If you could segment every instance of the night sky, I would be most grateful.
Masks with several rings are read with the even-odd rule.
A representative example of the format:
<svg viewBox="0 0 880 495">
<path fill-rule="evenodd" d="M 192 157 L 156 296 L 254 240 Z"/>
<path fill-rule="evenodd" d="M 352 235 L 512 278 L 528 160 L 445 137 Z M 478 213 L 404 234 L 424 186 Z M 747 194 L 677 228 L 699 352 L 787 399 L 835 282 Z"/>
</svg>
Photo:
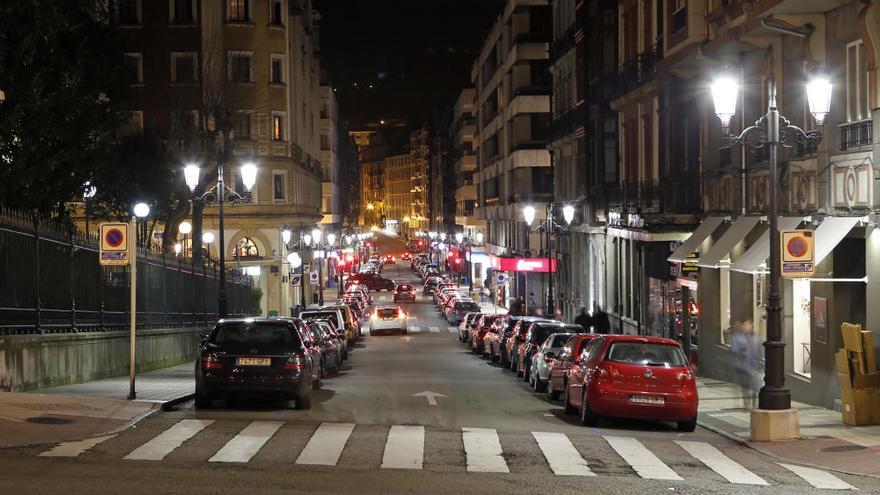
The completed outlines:
<svg viewBox="0 0 880 495">
<path fill-rule="evenodd" d="M 350 121 L 351 128 L 359 128 L 363 123 L 390 118 L 405 118 L 413 124 L 429 121 L 433 110 L 447 103 L 452 104 L 461 90 L 469 85 L 471 68 L 483 40 L 505 4 L 504 0 L 315 0 L 315 6 L 321 15 L 321 62 L 337 92 L 342 119 Z"/>
</svg>

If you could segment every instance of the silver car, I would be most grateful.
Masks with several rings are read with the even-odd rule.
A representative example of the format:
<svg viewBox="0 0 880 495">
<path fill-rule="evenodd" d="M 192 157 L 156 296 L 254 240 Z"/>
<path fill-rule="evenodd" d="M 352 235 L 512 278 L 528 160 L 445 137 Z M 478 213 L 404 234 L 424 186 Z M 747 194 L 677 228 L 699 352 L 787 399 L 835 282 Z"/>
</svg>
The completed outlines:
<svg viewBox="0 0 880 495">
<path fill-rule="evenodd" d="M 553 360 L 557 357 L 567 341 L 576 334 L 572 333 L 556 333 L 549 336 L 542 345 L 532 360 L 531 367 L 529 373 L 529 385 L 537 392 L 542 392 L 546 390 L 548 380 Z"/>
</svg>

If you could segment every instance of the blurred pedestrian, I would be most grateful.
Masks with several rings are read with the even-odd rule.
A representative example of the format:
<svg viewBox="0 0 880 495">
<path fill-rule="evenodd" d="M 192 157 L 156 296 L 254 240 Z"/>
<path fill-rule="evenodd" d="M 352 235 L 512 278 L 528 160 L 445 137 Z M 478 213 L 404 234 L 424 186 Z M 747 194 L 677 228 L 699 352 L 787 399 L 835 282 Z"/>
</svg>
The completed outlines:
<svg viewBox="0 0 880 495">
<path fill-rule="evenodd" d="M 565 319 L 564 318 L 562 310 L 557 308 L 554 313 L 553 319 L 561 322 Z"/>
<path fill-rule="evenodd" d="M 746 319 L 736 323 L 731 334 L 731 352 L 735 361 L 735 367 L 737 374 L 737 379 L 741 388 L 743 409 L 753 409 L 757 406 L 758 378 L 758 350 L 759 344 L 754 332 L 754 325 L 751 319 Z"/>
<path fill-rule="evenodd" d="M 601 308 L 603 307 L 597 305 L 595 310 L 593 314 L 592 321 L 595 333 L 606 334 L 611 332 L 609 315 Z"/>
<path fill-rule="evenodd" d="M 578 316 L 574 319 L 574 323 L 581 326 L 585 332 L 593 332 L 592 328 L 593 324 L 592 317 L 589 315 L 584 307 L 582 307 Z"/>
<path fill-rule="evenodd" d="M 528 307 L 533 309 L 531 310 L 533 310 L 537 308 L 537 304 L 535 296 L 533 292 L 530 292 L 528 296 Z"/>
</svg>

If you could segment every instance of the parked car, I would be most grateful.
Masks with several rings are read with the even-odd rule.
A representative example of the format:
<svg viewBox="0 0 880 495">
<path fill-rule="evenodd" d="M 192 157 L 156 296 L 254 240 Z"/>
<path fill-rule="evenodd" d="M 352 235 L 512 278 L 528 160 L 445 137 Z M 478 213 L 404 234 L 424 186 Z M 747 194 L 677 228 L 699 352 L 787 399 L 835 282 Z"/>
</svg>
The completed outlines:
<svg viewBox="0 0 880 495">
<path fill-rule="evenodd" d="M 356 283 L 360 285 L 365 285 L 371 291 L 380 291 L 385 290 L 389 291 L 394 290 L 395 284 L 393 280 L 384 278 L 377 273 L 360 273 L 349 277 L 349 283 Z"/>
<path fill-rule="evenodd" d="M 403 300 L 414 302 L 416 301 L 416 296 L 415 289 L 413 285 L 409 283 L 400 283 L 394 288 L 393 302 L 405 301 Z"/>
<path fill-rule="evenodd" d="M 470 344 L 471 350 L 474 354 L 483 355 L 485 351 L 483 346 L 484 344 L 483 339 L 494 321 L 505 315 L 490 315 L 486 314 L 481 316 L 472 331 L 470 337 Z"/>
<path fill-rule="evenodd" d="M 462 342 L 469 342 L 470 332 L 473 327 L 475 323 L 483 314 L 479 312 L 468 312 L 463 318 L 459 324 L 459 340 Z"/>
<path fill-rule="evenodd" d="M 509 361 L 510 370 L 515 372 L 518 366 L 519 352 L 519 348 L 525 341 L 526 335 L 532 322 L 539 321 L 551 321 L 539 317 L 527 316 L 518 317 L 515 328 L 511 332 L 506 343 L 506 347 L 505 351 Z"/>
<path fill-rule="evenodd" d="M 549 400 L 557 400 L 566 387 L 567 381 L 567 373 L 572 364 L 581 354 L 585 345 L 602 334 L 584 333 L 582 334 L 577 334 L 570 338 L 553 360 L 550 367 L 549 376 L 546 389 L 547 396 Z"/>
<path fill-rule="evenodd" d="M 467 314 L 481 311 L 478 303 L 470 299 L 457 300 L 446 313 L 446 319 L 449 324 L 454 325 L 459 325 Z"/>
<path fill-rule="evenodd" d="M 323 376 L 337 374 L 341 365 L 341 357 L 336 339 L 332 336 L 315 320 L 305 322 L 307 330 L 310 332 L 313 344 L 317 347 L 321 357 L 320 362 Z"/>
<path fill-rule="evenodd" d="M 535 392 L 545 392 L 549 378 L 549 373 L 553 362 L 561 351 L 563 347 L 575 334 L 573 333 L 556 333 L 549 336 L 540 347 L 532 360 L 528 375 L 529 383 Z"/>
<path fill-rule="evenodd" d="M 499 345 L 500 333 L 506 326 L 506 321 L 509 317 L 504 315 L 494 321 L 484 337 L 484 355 L 494 362 L 498 359 L 499 355 L 497 350 Z"/>
<path fill-rule="evenodd" d="M 348 350 L 346 340 L 346 336 L 344 330 L 341 330 L 334 327 L 331 321 L 324 319 L 315 319 L 314 321 L 318 323 L 324 329 L 336 340 L 338 344 L 337 346 L 340 357 L 340 363 L 348 359 Z"/>
<path fill-rule="evenodd" d="M 356 340 L 356 333 L 359 333 L 359 329 L 355 329 L 354 319 L 347 305 L 335 305 L 333 306 L 327 306 L 310 309 L 301 312 L 300 318 L 305 319 L 329 319 L 338 328 L 344 329 L 346 336 L 348 348 L 352 348 Z"/>
<path fill-rule="evenodd" d="M 582 327 L 576 325 L 564 324 L 560 322 L 552 320 L 539 320 L 531 323 L 523 342 L 518 349 L 517 368 L 517 376 L 522 377 L 523 381 L 528 381 L 528 373 L 531 366 L 533 356 L 536 355 L 540 347 L 549 336 L 555 333 L 573 333 Z"/>
<path fill-rule="evenodd" d="M 508 343 L 515 334 L 517 328 L 517 324 L 524 318 L 529 318 L 525 316 L 508 315 L 504 323 L 504 327 L 500 330 L 499 335 L 498 344 L 495 350 L 497 357 L 497 361 L 503 366 L 508 367 L 510 359 L 508 353 Z"/>
<path fill-rule="evenodd" d="M 407 316 L 404 310 L 396 305 L 384 305 L 376 308 L 371 316 L 369 330 L 371 336 L 381 334 L 396 333 L 403 335 L 407 335 Z"/>
<path fill-rule="evenodd" d="M 410 261 L 412 260 L 412 256 L 410 252 L 406 252 L 402 254 L 401 259 L 401 260 L 406 261 Z"/>
<path fill-rule="evenodd" d="M 569 370 L 565 398 L 566 411 L 572 413 L 578 412 L 583 425 L 595 425 L 601 417 L 609 417 L 676 422 L 679 430 L 689 432 L 695 429 L 697 420 L 698 398 L 695 377 L 678 342 L 670 339 L 622 335 L 605 335 L 591 341 Z"/>
<path fill-rule="evenodd" d="M 439 284 L 441 280 L 439 277 L 431 277 L 424 281 L 423 295 L 433 294 L 435 290 Z"/>
<path fill-rule="evenodd" d="M 217 322 L 210 334 L 202 340 L 195 366 L 196 383 L 195 404 L 196 408 L 210 408 L 214 399 L 225 399 L 238 394 L 263 394 L 295 401 L 295 408 L 300 409 L 311 409 L 312 390 L 319 387 L 321 378 L 320 357 L 302 320 L 295 318 L 272 319 L 258 318 L 241 319 L 223 319 Z"/>
</svg>

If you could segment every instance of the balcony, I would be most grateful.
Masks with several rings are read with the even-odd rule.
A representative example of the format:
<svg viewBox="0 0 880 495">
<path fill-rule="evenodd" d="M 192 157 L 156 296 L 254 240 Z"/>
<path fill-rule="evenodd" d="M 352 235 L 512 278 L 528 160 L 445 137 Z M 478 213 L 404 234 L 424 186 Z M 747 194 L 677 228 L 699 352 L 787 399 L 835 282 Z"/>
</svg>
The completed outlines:
<svg viewBox="0 0 880 495">
<path fill-rule="evenodd" d="M 586 126 L 586 113 L 580 108 L 572 108 L 564 114 L 550 122 L 549 129 L 549 141 L 555 141 L 575 132 L 575 130 L 579 124 Z"/>
<path fill-rule="evenodd" d="M 641 85 L 651 81 L 655 79 L 657 72 L 657 66 L 662 58 L 662 52 L 660 43 L 655 43 L 652 47 L 634 58 L 627 60 L 619 67 L 616 81 L 616 85 L 611 87 L 610 93 L 614 98 L 619 97 L 633 90 Z"/>
<path fill-rule="evenodd" d="M 692 180 L 684 179 L 664 179 L 660 181 L 656 180 L 638 181 L 606 184 L 604 191 L 608 210 L 624 213 L 657 214 L 664 213 L 693 213 L 697 211 L 699 189 Z"/>
<path fill-rule="evenodd" d="M 873 121 L 869 119 L 842 124 L 838 126 L 840 130 L 840 151 L 847 151 L 862 148 L 873 145 Z"/>
<path fill-rule="evenodd" d="M 577 31 L 577 24 L 574 23 L 558 38 L 553 41 L 550 50 L 550 59 L 551 63 L 555 63 L 560 58 L 571 50 L 575 45 L 575 34 Z"/>
</svg>

